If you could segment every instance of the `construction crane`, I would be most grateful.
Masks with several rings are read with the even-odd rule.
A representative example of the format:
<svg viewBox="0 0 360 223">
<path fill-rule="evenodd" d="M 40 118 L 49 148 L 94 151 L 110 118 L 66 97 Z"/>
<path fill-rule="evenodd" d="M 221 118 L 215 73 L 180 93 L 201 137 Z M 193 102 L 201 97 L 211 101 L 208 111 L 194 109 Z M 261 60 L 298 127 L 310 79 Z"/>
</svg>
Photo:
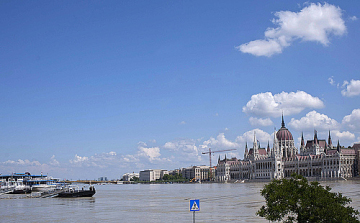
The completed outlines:
<svg viewBox="0 0 360 223">
<path fill-rule="evenodd" d="M 209 178 L 211 181 L 212 177 L 212 165 L 211 156 L 214 152 L 215 153 L 219 152 L 232 151 L 237 149 L 232 149 L 222 150 L 212 151 L 210 147 L 208 152 L 202 152 L 202 154 L 209 154 L 210 167 L 210 171 Z"/>
</svg>

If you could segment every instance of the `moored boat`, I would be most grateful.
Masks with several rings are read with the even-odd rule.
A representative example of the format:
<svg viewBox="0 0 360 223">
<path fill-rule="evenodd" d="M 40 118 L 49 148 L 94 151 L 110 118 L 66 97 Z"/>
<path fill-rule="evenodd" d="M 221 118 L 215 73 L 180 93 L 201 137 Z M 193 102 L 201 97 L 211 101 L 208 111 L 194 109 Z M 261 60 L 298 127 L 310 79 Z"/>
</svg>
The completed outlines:
<svg viewBox="0 0 360 223">
<path fill-rule="evenodd" d="M 55 197 L 69 198 L 82 197 L 92 197 L 96 192 L 94 186 L 90 186 L 89 189 L 85 189 L 83 186 L 80 190 L 80 188 L 76 186 L 68 186 L 70 187 L 66 187 L 62 192 L 58 193 L 59 194 Z"/>
</svg>

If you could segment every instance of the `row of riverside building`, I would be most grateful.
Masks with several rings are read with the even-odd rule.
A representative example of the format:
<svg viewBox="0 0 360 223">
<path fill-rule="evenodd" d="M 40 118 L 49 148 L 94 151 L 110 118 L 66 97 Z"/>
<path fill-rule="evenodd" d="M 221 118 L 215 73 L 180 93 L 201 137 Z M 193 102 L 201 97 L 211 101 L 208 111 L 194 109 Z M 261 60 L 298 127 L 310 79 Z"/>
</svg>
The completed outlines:
<svg viewBox="0 0 360 223">
<path fill-rule="evenodd" d="M 210 167 L 208 166 L 194 166 L 190 167 L 177 169 L 170 171 L 159 169 L 152 169 L 140 171 L 140 173 L 127 173 L 123 175 L 122 180 L 125 181 L 129 181 L 134 177 L 138 177 L 140 181 L 152 181 L 161 180 L 165 174 L 173 175 L 177 174 L 181 174 L 184 178 L 195 181 L 200 181 L 209 180 Z M 215 174 L 215 168 L 211 168 L 212 174 L 213 177 Z"/>
<path fill-rule="evenodd" d="M 244 154 L 244 159 L 230 158 L 218 159 L 218 165 L 212 168 L 209 166 L 194 166 L 170 171 L 158 169 L 143 170 L 139 173 L 123 174 L 123 181 L 129 181 L 133 176 L 138 177 L 140 181 L 152 181 L 161 180 L 165 174 L 175 175 L 180 174 L 185 178 L 194 181 L 203 181 L 210 180 L 220 182 L 243 180 L 252 180 L 259 181 L 285 178 L 290 177 L 292 173 L 296 173 L 308 178 L 317 180 L 338 179 L 345 179 L 357 176 L 360 169 L 359 152 L 360 154 L 360 143 L 356 143 L 351 147 L 346 148 L 342 147 L 338 141 L 336 145 L 333 145 L 330 133 L 327 140 L 322 139 L 318 139 L 316 130 L 314 133 L 314 138 L 305 143 L 303 134 L 301 138 L 300 154 L 295 146 L 293 137 L 291 133 L 285 126 L 284 118 L 282 117 L 281 129 L 274 132 L 274 137 L 272 150 L 268 142 L 267 148 L 261 148 L 254 131 L 253 147 L 249 149 L 246 142 Z"/>
</svg>

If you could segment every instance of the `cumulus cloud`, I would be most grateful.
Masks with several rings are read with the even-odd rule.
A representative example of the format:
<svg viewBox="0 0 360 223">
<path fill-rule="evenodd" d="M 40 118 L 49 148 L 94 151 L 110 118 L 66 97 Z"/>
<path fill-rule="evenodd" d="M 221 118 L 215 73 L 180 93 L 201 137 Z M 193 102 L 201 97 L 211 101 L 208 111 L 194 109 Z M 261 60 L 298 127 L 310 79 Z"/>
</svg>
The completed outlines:
<svg viewBox="0 0 360 223">
<path fill-rule="evenodd" d="M 351 80 L 350 83 L 348 81 L 344 81 L 343 86 L 343 87 L 347 89 L 343 89 L 341 92 L 343 96 L 350 97 L 360 95 L 360 80 Z"/>
<path fill-rule="evenodd" d="M 335 130 L 336 131 L 332 131 L 331 134 L 333 137 L 334 135 L 336 139 L 337 138 L 341 141 L 351 141 L 355 139 L 355 135 L 352 133 L 348 131 L 344 131 L 342 132 Z"/>
<path fill-rule="evenodd" d="M 351 114 L 344 117 L 342 121 L 342 124 L 351 128 L 352 129 L 360 130 L 360 109 L 354 109 Z"/>
<path fill-rule="evenodd" d="M 303 117 L 299 120 L 292 118 L 288 125 L 293 128 L 300 131 L 317 129 L 320 130 L 339 129 L 340 125 L 336 120 L 332 119 L 326 115 L 325 114 L 321 114 L 315 111 L 310 111 L 312 112 L 307 113 L 305 117 Z"/>
<path fill-rule="evenodd" d="M 236 140 L 237 143 L 243 145 L 246 143 L 251 147 L 251 145 L 248 144 L 254 142 L 254 132 L 256 136 L 256 139 L 260 142 L 265 143 L 269 141 L 271 142 L 272 140 L 272 135 L 260 129 L 254 129 L 244 133 L 243 135 L 237 137 Z"/>
<path fill-rule="evenodd" d="M 329 38 L 332 35 L 342 36 L 346 31 L 345 21 L 342 18 L 342 12 L 340 8 L 327 3 L 321 4 L 320 3 L 316 4 L 312 3 L 305 7 L 300 12 L 280 11 L 274 14 L 276 18 L 272 20 L 273 24 L 277 26 L 276 28 L 268 28 L 265 32 L 265 39 L 261 40 L 255 40 L 236 47 L 240 52 L 252 54 L 256 56 L 265 56 L 269 57 L 275 54 L 281 53 L 284 48 L 289 46 L 297 39 L 304 41 L 313 41 L 318 42 L 326 46 L 330 43 Z"/>
<path fill-rule="evenodd" d="M 273 55 L 273 54 L 277 54 L 282 53 L 282 51 L 283 47 L 275 40 L 270 39 L 268 40 L 255 40 L 245 44 L 239 45 L 241 46 L 236 47 L 240 52 L 252 54 L 256 56 L 265 56 L 269 57 Z"/>
<path fill-rule="evenodd" d="M 147 157 L 149 160 L 151 162 L 157 159 L 161 156 L 160 152 L 160 148 L 158 147 L 147 147 L 147 144 L 143 142 L 140 142 L 138 146 L 138 155 L 140 156 Z"/>
<path fill-rule="evenodd" d="M 277 117 L 281 116 L 282 112 L 284 111 L 286 115 L 290 115 L 299 113 L 306 108 L 320 108 L 324 107 L 323 102 L 318 98 L 310 95 L 305 92 L 301 91 L 286 93 L 288 92 L 283 92 L 279 94 L 272 95 L 272 92 L 261 93 L 254 95 L 252 95 L 251 100 L 247 102 L 246 106 L 243 107 L 243 112 L 253 115 L 263 117 L 269 117 L 267 116 Z"/>
<path fill-rule="evenodd" d="M 216 138 L 212 137 L 210 137 L 210 139 L 203 142 L 203 143 L 200 147 L 203 149 L 209 148 L 224 149 L 234 149 L 239 147 L 239 146 L 236 142 L 232 142 L 225 137 L 224 133 L 219 133 L 217 137 Z"/>
<path fill-rule="evenodd" d="M 74 164 L 78 163 L 82 163 L 88 161 L 89 159 L 88 157 L 84 157 L 78 156 L 76 153 L 74 159 L 68 161 L 71 163 L 75 163 Z"/>
<path fill-rule="evenodd" d="M 259 118 L 250 117 L 249 120 L 250 124 L 253 126 L 268 126 L 273 125 L 273 123 L 270 118 L 263 119 Z"/>
</svg>

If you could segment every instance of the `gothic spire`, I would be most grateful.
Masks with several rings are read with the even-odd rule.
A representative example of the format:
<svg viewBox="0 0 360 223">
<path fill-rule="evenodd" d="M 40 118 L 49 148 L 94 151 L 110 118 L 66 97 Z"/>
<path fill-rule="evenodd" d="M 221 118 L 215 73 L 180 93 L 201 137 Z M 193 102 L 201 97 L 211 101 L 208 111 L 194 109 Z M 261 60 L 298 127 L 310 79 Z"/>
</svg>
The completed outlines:
<svg viewBox="0 0 360 223">
<path fill-rule="evenodd" d="M 329 131 L 328 144 L 329 147 L 332 147 L 332 142 L 330 133 L 330 129 Z"/>
<path fill-rule="evenodd" d="M 282 120 L 281 127 L 284 128 L 285 128 L 285 124 L 283 114 L 282 112 Z"/>
<path fill-rule="evenodd" d="M 302 131 L 301 142 L 301 146 L 304 146 L 305 145 L 304 142 L 303 132 Z"/>
</svg>

